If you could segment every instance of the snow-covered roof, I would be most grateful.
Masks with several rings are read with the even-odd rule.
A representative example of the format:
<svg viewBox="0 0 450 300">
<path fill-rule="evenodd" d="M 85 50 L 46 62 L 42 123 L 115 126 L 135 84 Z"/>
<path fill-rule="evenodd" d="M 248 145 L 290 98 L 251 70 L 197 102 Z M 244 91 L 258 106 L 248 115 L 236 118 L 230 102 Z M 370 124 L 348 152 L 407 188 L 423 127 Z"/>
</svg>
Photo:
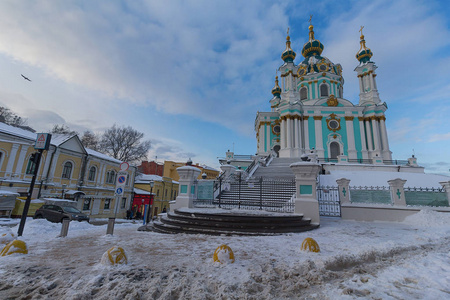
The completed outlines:
<svg viewBox="0 0 450 300">
<path fill-rule="evenodd" d="M 148 191 L 143 190 L 138 188 L 134 188 L 134 192 L 135 194 L 144 195 L 150 195 L 150 192 Z"/>
<path fill-rule="evenodd" d="M 111 161 L 117 163 L 122 163 L 122 161 L 114 158 L 107 155 L 91 149 L 87 148 L 85 148 L 88 154 L 92 156 L 93 156 L 106 160 Z"/>
<path fill-rule="evenodd" d="M 136 177 L 135 183 L 146 183 L 150 181 L 163 181 L 163 179 L 161 176 L 152 174 L 141 174 Z M 139 182 L 140 181 L 142 182 Z"/>
<path fill-rule="evenodd" d="M 441 188 L 443 187 L 438 182 L 450 181 L 450 177 L 442 175 L 421 173 L 398 172 L 366 171 L 331 171 L 331 173 L 327 175 L 320 175 L 320 185 L 325 186 L 337 186 L 336 180 L 342 178 L 346 178 L 350 180 L 350 186 L 358 186 L 389 187 L 388 180 L 399 178 L 405 180 L 407 180 L 404 187 Z"/>
<path fill-rule="evenodd" d="M 0 122 L 0 132 L 4 132 L 4 133 L 20 137 L 27 139 L 36 140 L 37 134 L 30 131 L 25 130 L 20 128 L 8 125 Z"/>
<path fill-rule="evenodd" d="M 0 190 L 0 196 L 19 196 L 20 194 L 18 193 L 4 190 Z"/>
</svg>

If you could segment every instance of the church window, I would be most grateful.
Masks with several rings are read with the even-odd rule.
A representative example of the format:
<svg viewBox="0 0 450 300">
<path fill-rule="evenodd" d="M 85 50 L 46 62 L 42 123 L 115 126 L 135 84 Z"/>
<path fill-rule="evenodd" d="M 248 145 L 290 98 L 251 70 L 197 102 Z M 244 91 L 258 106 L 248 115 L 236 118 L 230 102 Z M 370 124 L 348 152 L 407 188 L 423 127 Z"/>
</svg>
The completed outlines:
<svg viewBox="0 0 450 300">
<path fill-rule="evenodd" d="M 280 126 L 279 125 L 275 125 L 273 128 L 274 135 L 275 134 L 281 133 L 280 132 Z"/>
<path fill-rule="evenodd" d="M 328 90 L 328 86 L 327 84 L 324 84 L 320 85 L 320 97 L 328 97 L 329 95 Z"/>
<path fill-rule="evenodd" d="M 333 159 L 337 159 L 337 157 L 340 153 L 340 145 L 336 142 L 332 142 L 330 145 L 330 158 Z"/>
<path fill-rule="evenodd" d="M 306 87 L 302 87 L 300 90 L 300 100 L 306 100 L 307 98 L 307 89 Z"/>
</svg>

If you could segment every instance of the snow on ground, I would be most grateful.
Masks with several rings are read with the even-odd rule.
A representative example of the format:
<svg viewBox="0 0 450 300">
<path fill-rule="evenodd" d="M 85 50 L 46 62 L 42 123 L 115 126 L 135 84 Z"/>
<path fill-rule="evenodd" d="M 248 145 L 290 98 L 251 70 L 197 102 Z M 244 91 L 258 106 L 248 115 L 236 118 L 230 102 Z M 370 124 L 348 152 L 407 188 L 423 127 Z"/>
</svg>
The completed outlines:
<svg viewBox="0 0 450 300">
<path fill-rule="evenodd" d="M 348 221 L 330 218 L 321 218 L 321 228 L 309 232 L 259 237 L 189 235 L 182 234 L 172 235 L 136 231 L 141 224 L 126 223 L 116 224 L 114 235 L 106 235 L 106 225 L 96 226 L 86 223 L 71 222 L 68 237 L 58 238 L 62 224 L 55 224 L 42 220 L 27 220 L 22 239 L 28 244 L 29 254 L 0 257 L 0 299 L 348 299 L 448 299 L 450 292 L 450 214 L 424 210 L 408 218 L 402 223 Z M 100 264 L 101 256 L 112 246 L 123 247 L 128 257 L 128 266 L 104 266 Z M 213 253 L 220 244 L 227 244 L 234 251 L 236 263 L 223 265 L 213 262 Z M 301 252 L 300 245 L 306 237 L 313 237 L 320 245 L 321 253 Z M 17 232 L 17 226 L 12 228 L 0 227 L 0 230 Z"/>
</svg>

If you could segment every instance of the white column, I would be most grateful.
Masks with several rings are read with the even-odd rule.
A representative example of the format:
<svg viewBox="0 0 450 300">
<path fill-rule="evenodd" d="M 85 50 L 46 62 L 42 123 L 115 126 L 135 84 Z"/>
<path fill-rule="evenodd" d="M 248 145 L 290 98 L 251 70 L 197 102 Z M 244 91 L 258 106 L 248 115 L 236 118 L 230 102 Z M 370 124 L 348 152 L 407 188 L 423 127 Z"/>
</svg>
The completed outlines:
<svg viewBox="0 0 450 300">
<path fill-rule="evenodd" d="M 10 178 L 12 174 L 13 170 L 13 167 L 16 159 L 18 148 L 19 150 L 19 144 L 13 144 L 10 152 L 6 169 L 5 176 L 6 177 Z"/>
<path fill-rule="evenodd" d="M 373 151 L 372 135 L 371 131 L 370 120 L 369 118 L 365 118 L 366 132 L 367 140 L 368 144 L 368 148 L 369 154 L 372 150 Z"/>
<path fill-rule="evenodd" d="M 286 147 L 286 142 L 285 138 L 286 134 L 286 123 L 285 118 L 281 118 L 280 131 L 280 145 L 281 149 L 285 149 Z"/>
<path fill-rule="evenodd" d="M 267 152 L 270 152 L 271 150 L 271 138 L 270 140 L 271 129 L 270 122 L 266 122 L 268 123 L 265 123 L 266 133 L 265 141 L 266 141 Z"/>
<path fill-rule="evenodd" d="M 294 148 L 299 148 L 299 122 L 298 117 L 295 117 L 294 122 Z"/>
<path fill-rule="evenodd" d="M 49 149 L 46 153 L 45 158 L 45 162 L 43 165 L 43 167 L 41 175 L 41 180 L 47 178 L 50 172 L 49 167 L 50 169 L 50 165 L 52 158 L 52 153 L 54 153 L 56 149 L 55 147 L 53 150 L 51 150 Z M 47 177 L 44 177 L 45 176 Z"/>
<path fill-rule="evenodd" d="M 22 173 L 22 170 L 24 165 L 26 154 L 29 148 L 30 147 L 26 145 L 22 145 L 19 156 L 18 160 L 14 173 L 19 174 L 20 174 L 20 178 L 23 178 L 24 173 Z"/>
<path fill-rule="evenodd" d="M 373 131 L 374 147 L 375 150 L 381 150 L 380 143 L 380 139 L 379 128 L 377 120 L 378 119 L 374 116 L 372 116 L 371 119 Z"/>
<path fill-rule="evenodd" d="M 361 145 L 362 149 L 361 150 L 363 159 L 368 159 L 367 147 L 366 142 L 365 136 L 364 121 L 364 117 L 358 117 L 360 129 Z"/>
<path fill-rule="evenodd" d="M 101 176 L 99 177 L 100 179 L 99 185 L 103 185 L 105 181 L 106 173 L 106 165 L 103 163 L 102 162 L 100 167 L 101 171 Z"/>
<path fill-rule="evenodd" d="M 307 100 L 309 100 L 313 99 L 312 88 L 312 82 L 308 82 L 309 86 L 308 91 L 309 95 L 309 99 Z"/>
<path fill-rule="evenodd" d="M 61 149 L 57 148 L 53 157 L 53 162 L 51 168 L 51 170 L 49 174 L 48 179 L 50 181 L 54 178 L 54 174 L 56 169 L 57 164 L 60 152 L 60 150 Z"/>
<path fill-rule="evenodd" d="M 324 156 L 323 142 L 322 129 L 322 116 L 314 116 L 315 129 L 316 145 L 317 154 L 319 158 L 323 158 Z"/>
<path fill-rule="evenodd" d="M 298 133 L 299 145 L 299 149 L 303 149 L 304 147 L 302 140 L 302 139 L 304 135 L 303 130 L 303 126 L 302 124 L 303 122 L 301 117 L 299 117 L 298 122 Z"/>
<path fill-rule="evenodd" d="M 314 81 L 315 85 L 315 91 L 316 95 L 315 93 L 315 98 L 320 98 L 320 96 L 318 88 L 318 81 L 316 80 Z"/>
<path fill-rule="evenodd" d="M 360 92 L 363 93 L 364 91 L 362 76 L 358 76 L 359 80 Z"/>
<path fill-rule="evenodd" d="M 383 116 L 381 117 L 380 118 L 380 128 L 382 141 L 383 147 L 383 158 L 387 160 L 392 160 L 391 153 L 389 147 L 388 139 L 387 134 L 386 126 L 385 121 L 385 117 Z"/>
<path fill-rule="evenodd" d="M 287 133 L 286 137 L 287 143 L 287 148 L 292 148 L 292 124 L 290 116 L 288 116 L 287 119 L 287 128 L 286 133 Z"/>
<path fill-rule="evenodd" d="M 373 72 L 370 72 L 369 76 L 371 84 L 371 90 L 376 90 L 374 79 L 373 74 Z"/>
<path fill-rule="evenodd" d="M 355 136 L 353 122 L 354 117 L 352 116 L 346 116 L 345 118 L 347 133 L 348 151 L 348 155 L 349 159 L 356 159 L 357 157 L 356 149 L 355 145 L 355 141 L 354 134 Z"/>
<path fill-rule="evenodd" d="M 264 133 L 263 122 L 260 122 L 258 131 L 259 133 L 258 135 L 259 139 L 258 144 L 259 148 L 259 151 L 264 152 L 264 138 L 265 140 Z"/>
<path fill-rule="evenodd" d="M 309 126 L 308 121 L 309 117 L 308 116 L 304 116 L 303 119 L 304 138 L 304 143 L 305 141 L 304 148 L 305 150 L 309 150 L 310 149 L 309 142 Z"/>
</svg>

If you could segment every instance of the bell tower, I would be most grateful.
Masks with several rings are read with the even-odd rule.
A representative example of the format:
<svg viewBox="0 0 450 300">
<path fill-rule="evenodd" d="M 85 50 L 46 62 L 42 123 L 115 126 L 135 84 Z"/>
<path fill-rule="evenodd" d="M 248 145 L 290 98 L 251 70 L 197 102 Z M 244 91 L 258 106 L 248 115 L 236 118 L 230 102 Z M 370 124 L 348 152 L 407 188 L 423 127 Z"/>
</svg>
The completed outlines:
<svg viewBox="0 0 450 300">
<path fill-rule="evenodd" d="M 377 88 L 376 79 L 376 75 L 375 71 L 378 67 L 370 60 L 373 55 L 370 49 L 366 47 L 364 37 L 362 33 L 363 26 L 361 26 L 360 33 L 361 31 L 360 41 L 360 45 L 361 45 L 356 57 L 360 63 L 355 69 L 359 82 L 360 93 L 359 96 L 359 105 L 364 106 L 376 105 L 381 102 Z"/>
</svg>

